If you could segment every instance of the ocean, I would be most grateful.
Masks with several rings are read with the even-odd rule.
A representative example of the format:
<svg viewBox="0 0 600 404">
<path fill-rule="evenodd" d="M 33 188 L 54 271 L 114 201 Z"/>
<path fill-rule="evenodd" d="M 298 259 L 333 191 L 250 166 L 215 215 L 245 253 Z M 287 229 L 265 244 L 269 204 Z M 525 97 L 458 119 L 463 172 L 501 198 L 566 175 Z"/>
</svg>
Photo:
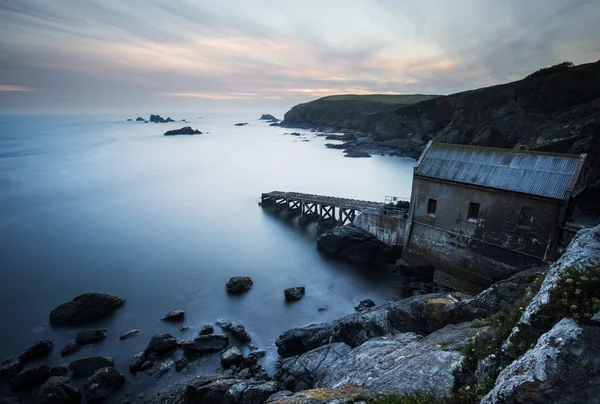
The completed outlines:
<svg viewBox="0 0 600 404">
<path fill-rule="evenodd" d="M 190 123 L 151 123 L 125 122 L 139 114 L 68 116 L 0 115 L 0 359 L 18 354 L 37 338 L 49 338 L 56 344 L 47 362 L 51 365 L 68 362 L 81 356 L 113 356 L 117 368 L 129 377 L 125 391 L 142 391 L 156 384 L 156 380 L 143 374 L 133 376 L 126 370 L 132 355 L 143 350 L 152 335 L 165 330 L 179 339 L 192 339 L 203 325 L 221 319 L 243 321 L 255 344 L 268 352 L 262 363 L 272 373 L 277 356 L 274 341 L 283 330 L 309 323 L 331 320 L 353 312 L 358 301 L 369 298 L 379 303 L 398 297 L 398 279 L 374 268 L 354 266 L 325 256 L 315 249 L 316 226 L 300 227 L 294 221 L 257 206 L 262 192 L 275 190 L 292 191 L 380 201 L 387 195 L 410 197 L 413 160 L 386 156 L 359 159 L 345 158 L 341 151 L 323 147 L 329 141 L 309 131 L 272 127 L 258 120 L 260 111 L 170 113 L 175 120 L 186 118 Z M 109 318 L 89 327 L 53 328 L 47 322 L 51 309 L 85 292 L 103 292 L 126 298 L 126 305 Z M 64 359 L 58 353 L 82 328 L 107 327 L 108 339 Z M 212 355 L 176 374 L 174 368 L 162 378 L 171 381 L 194 374 L 211 373 L 220 366 L 218 355 Z M 228 296 L 223 286 L 231 276 L 250 276 L 255 283 L 251 291 L 241 296 Z M 186 332 L 160 320 L 171 309 L 185 309 Z M 285 304 L 283 289 L 296 286 L 306 286 L 306 296 L 294 304 Z M 165 131 L 190 125 L 204 135 L 163 137 Z M 119 342 L 118 336 L 131 329 L 141 329 L 140 336 Z M 303 137 L 283 135 L 291 131 L 302 133 Z M 8 394 L 8 386 L 1 384 L 0 393 Z M 249 122 L 247 126 L 235 127 L 236 122 Z"/>
</svg>

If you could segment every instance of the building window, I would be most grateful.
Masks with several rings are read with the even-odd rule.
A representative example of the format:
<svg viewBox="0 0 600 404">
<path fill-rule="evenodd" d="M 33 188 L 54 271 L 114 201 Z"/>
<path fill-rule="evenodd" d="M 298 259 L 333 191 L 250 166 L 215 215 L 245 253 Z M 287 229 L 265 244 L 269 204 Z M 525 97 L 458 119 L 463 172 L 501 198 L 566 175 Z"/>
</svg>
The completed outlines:
<svg viewBox="0 0 600 404">
<path fill-rule="evenodd" d="M 533 217 L 534 209 L 529 207 L 522 207 L 520 216 L 519 221 L 519 226 L 528 227 L 530 227 L 532 222 Z"/>
<path fill-rule="evenodd" d="M 479 214 L 480 204 L 471 202 L 469 206 L 468 216 L 468 220 L 471 221 L 475 221 L 479 218 Z"/>
<path fill-rule="evenodd" d="M 438 200 L 432 199 L 428 199 L 427 214 L 430 215 L 434 216 L 436 215 L 437 201 Z"/>
</svg>

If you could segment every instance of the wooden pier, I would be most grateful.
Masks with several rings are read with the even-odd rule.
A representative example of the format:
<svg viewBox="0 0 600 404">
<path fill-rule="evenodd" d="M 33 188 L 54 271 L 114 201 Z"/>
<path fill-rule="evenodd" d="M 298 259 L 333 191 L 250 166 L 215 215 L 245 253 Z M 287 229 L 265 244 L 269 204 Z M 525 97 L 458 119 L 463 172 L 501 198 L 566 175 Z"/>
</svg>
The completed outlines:
<svg viewBox="0 0 600 404">
<path fill-rule="evenodd" d="M 283 209 L 290 213 L 300 213 L 299 223 L 302 224 L 312 220 L 327 221 L 336 221 L 340 225 L 353 223 L 358 212 L 367 210 L 378 212 L 385 215 L 390 211 L 390 206 L 382 202 L 367 201 L 319 195 L 290 192 L 273 191 L 261 195 L 260 206 L 271 206 L 275 209 Z M 392 209 L 394 214 L 402 214 L 402 212 Z"/>
</svg>

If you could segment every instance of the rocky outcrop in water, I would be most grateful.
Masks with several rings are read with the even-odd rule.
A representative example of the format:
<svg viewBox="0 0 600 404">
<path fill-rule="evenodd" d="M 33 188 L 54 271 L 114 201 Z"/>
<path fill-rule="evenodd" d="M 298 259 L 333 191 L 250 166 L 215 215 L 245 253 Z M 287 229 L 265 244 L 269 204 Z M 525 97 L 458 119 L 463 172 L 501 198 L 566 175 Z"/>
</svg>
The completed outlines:
<svg viewBox="0 0 600 404">
<path fill-rule="evenodd" d="M 136 336 L 139 335 L 140 331 L 136 329 L 135 329 L 128 331 L 120 336 L 119 339 L 121 340 L 125 340 Z"/>
<path fill-rule="evenodd" d="M 162 116 L 158 115 L 151 114 L 150 117 L 149 121 L 155 123 L 161 123 L 176 122 L 168 116 L 166 119 L 161 117 Z"/>
<path fill-rule="evenodd" d="M 275 122 L 279 122 L 280 120 L 272 115 L 268 114 L 262 114 L 259 120 L 266 120 L 266 121 L 274 123 Z"/>
<path fill-rule="evenodd" d="M 196 129 L 196 130 L 192 129 L 190 126 L 186 126 L 179 129 L 170 130 L 164 133 L 164 136 L 186 135 L 193 135 L 202 134 L 202 132 Z"/>
<path fill-rule="evenodd" d="M 233 294 L 238 294 L 246 292 L 252 288 L 253 282 L 251 278 L 247 277 L 233 277 L 226 283 L 226 292 Z"/>
<path fill-rule="evenodd" d="M 72 301 L 63 304 L 57 307 L 50 313 L 49 318 L 50 324 L 55 325 L 82 325 L 87 323 L 105 318 L 117 309 L 124 305 L 125 300 L 118 297 L 105 294 L 95 293 L 86 293 L 76 297 Z"/>
<path fill-rule="evenodd" d="M 9 380 L 10 388 L 13 391 L 27 390 L 46 382 L 52 375 L 51 370 L 52 369 L 45 364 L 43 364 L 38 366 L 23 370 L 18 373 Z"/>
<path fill-rule="evenodd" d="M 245 122 L 243 123 L 237 123 L 233 126 L 246 126 L 249 124 Z"/>
<path fill-rule="evenodd" d="M 176 309 L 178 310 L 173 310 L 168 313 L 163 317 L 161 319 L 162 321 L 173 322 L 180 321 L 184 319 L 185 314 L 184 310 L 180 309 Z"/>
<path fill-rule="evenodd" d="M 19 360 L 22 362 L 26 362 L 34 360 L 47 355 L 52 351 L 53 346 L 53 342 L 49 340 L 45 339 L 38 339 L 31 344 L 20 356 L 19 354 Z"/>
<path fill-rule="evenodd" d="M 78 359 L 70 363 L 69 368 L 73 374 L 74 377 L 87 377 L 91 376 L 98 370 L 102 368 L 114 366 L 114 361 L 112 358 L 102 357 L 86 357 Z"/>
<path fill-rule="evenodd" d="M 90 377 L 88 379 L 84 387 L 85 395 L 88 403 L 92 404 L 101 403 L 107 399 L 125 383 L 125 376 L 112 367 L 105 367 L 97 371 Z"/>
<path fill-rule="evenodd" d="M 294 288 L 289 288 L 284 290 L 284 295 L 287 302 L 292 302 L 300 300 L 304 295 L 305 293 L 305 287 L 292 287 Z"/>
<path fill-rule="evenodd" d="M 37 404 L 79 404 L 81 401 L 81 392 L 69 382 L 68 378 L 60 376 L 55 376 L 48 379 L 41 388 L 37 396 Z"/>
<path fill-rule="evenodd" d="M 76 336 L 76 342 L 81 345 L 92 344 L 104 339 L 107 335 L 107 329 L 89 329 L 91 330 L 86 330 L 79 332 Z"/>
<path fill-rule="evenodd" d="M 381 241 L 374 235 L 359 227 L 352 225 L 344 225 L 336 228 L 323 234 L 317 238 L 317 246 L 322 250 L 342 258 L 358 263 L 391 263 L 400 258 L 402 251 L 401 246 L 390 247 Z"/>
</svg>

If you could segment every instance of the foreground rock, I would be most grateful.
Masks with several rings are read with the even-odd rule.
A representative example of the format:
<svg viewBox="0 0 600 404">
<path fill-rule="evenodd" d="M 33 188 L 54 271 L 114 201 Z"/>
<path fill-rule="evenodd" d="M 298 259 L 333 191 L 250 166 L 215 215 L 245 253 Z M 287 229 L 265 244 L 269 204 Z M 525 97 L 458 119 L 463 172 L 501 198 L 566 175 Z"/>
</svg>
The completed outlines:
<svg viewBox="0 0 600 404">
<path fill-rule="evenodd" d="M 395 393 L 374 390 L 358 386 L 353 386 L 349 385 L 338 388 L 324 388 L 307 390 L 296 393 L 284 390 L 274 394 L 264 404 L 350 404 L 368 402 L 377 402 L 396 397 Z"/>
<path fill-rule="evenodd" d="M 251 341 L 251 337 L 247 332 L 244 325 L 239 321 L 233 321 L 233 322 L 222 320 L 218 320 L 217 323 L 223 329 L 230 332 L 235 339 L 242 342 L 247 342 Z"/>
<path fill-rule="evenodd" d="M 85 395 L 88 403 L 92 404 L 101 403 L 107 399 L 125 383 L 125 376 L 112 367 L 106 367 L 97 371 L 90 377 L 88 379 L 84 387 Z"/>
<path fill-rule="evenodd" d="M 171 334 L 164 332 L 158 334 L 153 336 L 149 342 L 144 352 L 146 356 L 147 355 L 156 354 L 154 355 L 160 356 L 171 353 L 178 347 L 178 342 Z"/>
<path fill-rule="evenodd" d="M 97 342 L 107 337 L 107 329 L 89 329 L 91 330 L 80 331 L 76 336 L 76 342 L 81 345 L 92 344 Z"/>
<path fill-rule="evenodd" d="M 45 339 L 38 339 L 31 344 L 19 357 L 21 362 L 26 362 L 34 360 L 47 355 L 52 351 L 53 346 L 53 342 L 49 340 Z"/>
<path fill-rule="evenodd" d="M 244 358 L 241 350 L 236 346 L 232 346 L 224 352 L 221 356 L 221 363 L 224 368 L 229 367 L 233 365 L 237 365 L 242 362 Z"/>
<path fill-rule="evenodd" d="M 10 379 L 9 383 L 10 385 L 10 389 L 14 391 L 26 390 L 43 383 L 47 381 L 52 375 L 51 369 L 45 364 L 32 368 L 23 370 Z"/>
<path fill-rule="evenodd" d="M 71 384 L 69 382 L 68 378 L 59 376 L 54 376 L 47 380 L 45 384 L 41 387 L 37 397 L 37 404 L 77 404 L 81 402 L 81 394 L 79 390 Z"/>
<path fill-rule="evenodd" d="M 361 228 L 351 225 L 337 227 L 325 233 L 317 238 L 317 246 L 322 250 L 345 259 L 358 263 L 392 263 L 401 257 L 402 250 L 401 246 L 391 247 L 381 241 L 374 235 Z"/>
<path fill-rule="evenodd" d="M 399 395 L 410 394 L 431 394 L 436 397 L 445 397 L 452 393 L 455 382 L 455 370 L 459 368 L 463 359 L 462 354 L 455 349 L 469 342 L 472 336 L 481 331 L 481 327 L 472 327 L 470 322 L 459 326 L 448 326 L 424 338 L 413 333 L 404 333 L 372 339 L 353 349 L 345 343 L 335 343 L 318 348 L 296 357 L 282 359 L 276 379 L 282 382 L 285 389 L 296 391 L 316 387 L 325 387 L 338 388 L 347 385 L 354 385 L 393 392 Z M 449 345 L 452 349 L 446 349 Z"/>
<path fill-rule="evenodd" d="M 196 129 L 196 130 L 192 129 L 190 126 L 186 126 L 179 129 L 171 130 L 168 131 L 164 133 L 164 136 L 186 135 L 191 135 L 202 134 L 202 132 Z"/>
<path fill-rule="evenodd" d="M 118 297 L 105 294 L 95 293 L 85 293 L 75 298 L 70 302 L 60 305 L 51 312 L 49 316 L 50 324 L 55 325 L 80 325 L 105 318 L 117 309 L 124 305 L 125 300 Z"/>
<path fill-rule="evenodd" d="M 572 319 L 566 317 L 540 338 L 534 348 L 505 368 L 499 375 L 492 390 L 482 399 L 481 403 L 491 404 L 502 403 L 587 403 L 596 402 L 600 396 L 600 326 L 580 326 Z"/>
<path fill-rule="evenodd" d="M 184 310 L 180 309 L 176 309 L 178 310 L 173 310 L 166 314 L 161 320 L 170 322 L 179 321 L 183 320 L 185 314 Z"/>
<path fill-rule="evenodd" d="M 278 391 L 280 386 L 277 382 L 269 381 L 251 381 L 219 376 L 199 378 L 186 387 L 184 400 L 185 404 L 236 404 L 240 403 L 249 404 L 262 404 L 272 395 Z"/>
<path fill-rule="evenodd" d="M 72 372 L 74 377 L 87 377 L 91 376 L 98 370 L 102 368 L 114 366 L 114 361 L 112 358 L 102 357 L 85 357 L 76 360 L 70 363 L 69 368 Z"/>
<path fill-rule="evenodd" d="M 305 287 L 292 287 L 294 288 L 289 288 L 284 290 L 284 295 L 287 302 L 292 302 L 300 300 L 304 295 L 305 293 Z"/>
<path fill-rule="evenodd" d="M 226 283 L 226 292 L 233 294 L 238 294 L 246 292 L 251 289 L 253 285 L 253 280 L 249 277 L 233 277 Z"/>
<path fill-rule="evenodd" d="M 454 319 L 456 310 L 462 306 L 463 302 L 460 295 L 438 293 L 411 297 L 395 302 L 390 302 L 326 323 L 313 324 L 289 330 L 281 334 L 275 343 L 278 348 L 278 353 L 283 357 L 298 355 L 318 347 L 335 342 L 343 342 L 352 347 L 359 346 L 372 338 L 400 332 L 414 332 L 422 334 L 428 334 L 444 326 Z"/>
</svg>

